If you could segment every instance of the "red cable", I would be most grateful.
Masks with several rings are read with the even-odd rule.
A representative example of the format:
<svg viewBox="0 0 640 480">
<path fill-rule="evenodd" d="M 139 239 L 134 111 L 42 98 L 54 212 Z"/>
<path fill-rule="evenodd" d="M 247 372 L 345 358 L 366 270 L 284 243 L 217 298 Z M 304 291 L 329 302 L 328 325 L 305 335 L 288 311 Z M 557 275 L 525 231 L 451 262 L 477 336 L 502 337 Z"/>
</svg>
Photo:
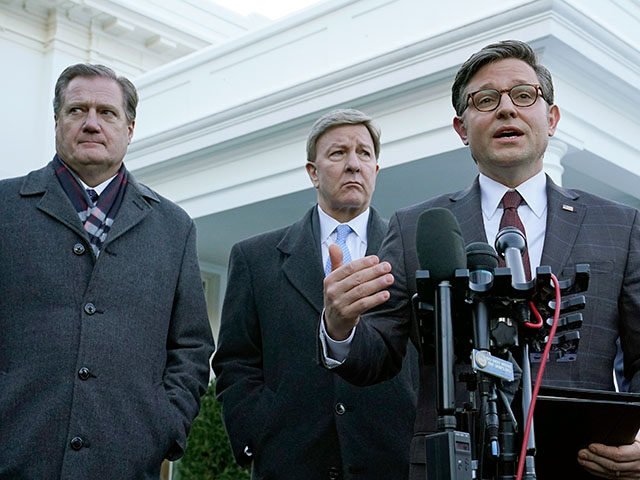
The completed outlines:
<svg viewBox="0 0 640 480">
<path fill-rule="evenodd" d="M 536 317 L 537 321 L 536 323 L 525 322 L 525 326 L 537 329 L 542 328 L 543 324 L 543 320 L 540 314 L 534 304 L 533 301 L 530 301 L 530 308 L 535 317 Z"/>
<path fill-rule="evenodd" d="M 554 284 L 556 296 L 556 306 L 553 319 L 553 322 L 544 351 L 534 386 L 531 402 L 527 416 L 525 428 L 518 466 L 516 480 L 522 480 L 523 472 L 528 440 L 530 433 L 536 401 L 541 383 L 542 377 L 551 348 L 553 339 L 556 331 L 560 313 L 560 306 L 561 298 L 559 284 L 555 275 L 551 274 L 551 278 Z"/>
</svg>

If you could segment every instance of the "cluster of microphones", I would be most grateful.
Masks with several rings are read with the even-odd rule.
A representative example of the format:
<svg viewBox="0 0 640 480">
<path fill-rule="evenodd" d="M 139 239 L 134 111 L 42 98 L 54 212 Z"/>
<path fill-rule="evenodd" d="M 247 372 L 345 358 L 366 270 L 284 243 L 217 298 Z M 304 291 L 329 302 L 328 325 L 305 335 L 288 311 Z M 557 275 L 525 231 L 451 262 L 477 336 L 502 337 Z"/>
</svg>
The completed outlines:
<svg viewBox="0 0 640 480">
<path fill-rule="evenodd" d="M 479 326 L 478 349 L 504 348 L 519 326 L 531 323 L 531 302 L 544 320 L 540 328 L 522 329 L 518 332 L 531 345 L 533 362 L 539 361 L 556 307 L 554 286 L 551 281 L 551 267 L 538 266 L 534 280 L 526 280 L 522 258 L 526 246 L 525 236 L 516 227 L 504 227 L 496 236 L 495 248 L 484 242 L 474 242 L 466 245 L 457 220 L 449 210 L 444 208 L 433 208 L 423 212 L 418 219 L 416 234 L 417 253 L 420 269 L 416 273 L 418 301 L 433 305 L 434 294 L 442 282 L 449 282 L 451 293 L 450 306 L 441 306 L 452 311 L 457 345 L 473 344 L 473 335 L 469 335 L 474 323 L 487 323 Z M 554 339 L 551 351 L 555 361 L 563 362 L 576 360 L 583 317 L 581 311 L 585 305 L 585 296 L 580 294 L 587 290 L 589 279 L 589 265 L 577 264 L 574 277 L 558 282 L 563 298 L 559 306 L 560 314 L 557 334 Z M 424 338 L 424 342 L 428 347 L 434 339 Z M 500 256 L 504 261 L 505 267 L 498 267 Z M 424 325 L 424 331 L 430 333 L 429 325 Z M 474 316 L 479 317 L 477 322 L 471 320 Z M 488 338 L 483 332 L 490 329 Z"/>
<path fill-rule="evenodd" d="M 474 242 L 466 245 L 457 220 L 447 208 L 433 208 L 423 212 L 418 219 L 416 234 L 417 253 L 420 269 L 416 271 L 417 292 L 412 301 L 418 324 L 422 361 L 436 366 L 437 432 L 427 438 L 427 459 L 429 478 L 448 479 L 487 478 L 486 471 L 503 472 L 498 478 L 524 478 L 535 478 L 533 435 L 529 435 L 537 385 L 532 394 L 531 363 L 540 363 L 539 384 L 547 361 L 570 362 L 577 358 L 585 296 L 589 279 L 589 265 L 576 265 L 574 277 L 559 281 L 548 266 L 537 267 L 533 280 L 527 280 L 523 260 L 527 247 L 525 235 L 515 227 L 505 227 L 498 232 L 494 247 L 484 242 Z M 461 406 L 456 400 L 456 382 L 466 386 L 475 402 Z M 526 425 L 518 434 L 523 443 L 519 458 L 514 439 L 519 426 Z M 500 418 L 507 418 L 512 434 L 500 435 L 505 429 Z M 438 456 L 438 461 L 429 461 L 429 450 Z M 512 409 L 514 398 L 518 398 L 518 406 Z M 517 462 L 519 475 L 515 475 Z"/>
</svg>

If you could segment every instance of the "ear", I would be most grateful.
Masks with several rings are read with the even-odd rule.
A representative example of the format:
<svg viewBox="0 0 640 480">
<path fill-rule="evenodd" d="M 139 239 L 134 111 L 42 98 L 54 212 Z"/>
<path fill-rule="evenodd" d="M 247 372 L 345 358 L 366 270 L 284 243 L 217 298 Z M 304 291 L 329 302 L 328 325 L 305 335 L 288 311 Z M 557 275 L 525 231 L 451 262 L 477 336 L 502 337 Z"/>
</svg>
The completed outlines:
<svg viewBox="0 0 640 480">
<path fill-rule="evenodd" d="M 560 119 L 560 114 L 559 109 L 557 105 L 553 105 L 549 108 L 548 115 L 548 136 L 553 136 L 555 132 L 558 123 Z"/>
<path fill-rule="evenodd" d="M 319 186 L 319 182 L 317 172 L 317 167 L 315 163 L 311 162 L 307 162 L 305 167 L 315 189 L 316 187 L 316 190 Z"/>
<path fill-rule="evenodd" d="M 131 141 L 133 136 L 135 124 L 135 120 L 128 125 L 128 143 L 129 145 Z"/>
<path fill-rule="evenodd" d="M 453 127 L 460 137 L 465 146 L 469 144 L 468 140 L 467 131 L 462 116 L 456 116 L 453 120 Z"/>
</svg>

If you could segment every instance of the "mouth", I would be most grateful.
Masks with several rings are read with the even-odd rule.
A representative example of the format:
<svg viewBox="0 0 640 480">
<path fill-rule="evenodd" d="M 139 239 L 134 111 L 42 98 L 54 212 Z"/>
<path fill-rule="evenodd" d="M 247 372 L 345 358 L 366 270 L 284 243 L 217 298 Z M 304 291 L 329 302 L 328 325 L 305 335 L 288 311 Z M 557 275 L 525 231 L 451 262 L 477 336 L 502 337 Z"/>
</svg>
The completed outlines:
<svg viewBox="0 0 640 480">
<path fill-rule="evenodd" d="M 494 133 L 493 138 L 518 138 L 524 136 L 524 132 L 514 127 L 501 127 Z"/>
</svg>

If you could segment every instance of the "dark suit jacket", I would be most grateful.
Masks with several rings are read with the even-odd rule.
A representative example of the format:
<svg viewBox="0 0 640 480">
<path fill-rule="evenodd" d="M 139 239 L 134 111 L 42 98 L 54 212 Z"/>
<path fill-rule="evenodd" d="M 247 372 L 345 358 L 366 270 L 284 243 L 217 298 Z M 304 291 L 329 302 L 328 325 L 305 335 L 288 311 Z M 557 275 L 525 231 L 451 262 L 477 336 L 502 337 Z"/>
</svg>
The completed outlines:
<svg viewBox="0 0 640 480">
<path fill-rule="evenodd" d="M 213 347 L 195 249 L 195 223 L 180 208 L 130 178 L 122 205 L 97 261 L 78 216 L 50 165 L 23 178 L 0 181 L 0 440 L 0 478 L 9 480 L 76 479 L 158 479 L 161 462 L 166 457 L 174 459 L 181 455 L 192 418 L 198 413 L 200 395 L 205 391 L 209 376 L 208 360 Z"/>
<path fill-rule="evenodd" d="M 631 381 L 631 391 L 640 391 L 640 377 L 637 373 L 640 362 L 640 230 L 637 210 L 584 192 L 560 188 L 547 178 L 548 205 L 546 233 L 541 265 L 549 265 L 558 278 L 572 274 L 575 263 L 591 264 L 591 275 L 577 361 L 569 364 L 548 363 L 543 382 L 548 385 L 613 390 L 612 371 L 618 334 L 622 337 L 626 372 Z M 449 208 L 459 222 L 465 242 L 486 241 L 480 203 L 480 188 L 477 180 L 468 190 L 442 196 L 399 211 L 392 217 L 388 233 L 379 252 L 380 259 L 391 262 L 395 283 L 390 290 L 391 298 L 379 311 L 364 316 L 357 328 L 347 361 L 334 370 L 344 378 L 357 384 L 368 385 L 393 376 L 397 370 L 407 344 L 413 321 L 410 300 L 416 289 L 415 272 L 419 267 L 416 250 L 416 232 L 417 218 L 424 210 L 435 207 Z M 435 379 L 433 369 L 425 367 L 421 369 L 421 386 L 415 432 L 435 431 Z"/>
<path fill-rule="evenodd" d="M 231 253 L 227 291 L 224 303 L 218 349 L 213 360 L 218 396 L 223 405 L 223 417 L 236 459 L 241 465 L 253 460 L 253 479 L 328 479 L 331 466 L 343 472 L 344 478 L 399 480 L 407 476 L 409 446 L 414 423 L 417 392 L 417 352 L 411 351 L 399 375 L 391 381 L 364 388 L 355 387 L 317 364 L 317 326 L 323 306 L 323 272 L 318 214 L 315 206 L 299 221 L 291 226 L 257 236 L 236 244 Z M 387 225 L 372 208 L 368 228 L 368 254 L 377 252 Z M 245 446 L 253 452 L 252 458 L 245 455 Z"/>
</svg>

